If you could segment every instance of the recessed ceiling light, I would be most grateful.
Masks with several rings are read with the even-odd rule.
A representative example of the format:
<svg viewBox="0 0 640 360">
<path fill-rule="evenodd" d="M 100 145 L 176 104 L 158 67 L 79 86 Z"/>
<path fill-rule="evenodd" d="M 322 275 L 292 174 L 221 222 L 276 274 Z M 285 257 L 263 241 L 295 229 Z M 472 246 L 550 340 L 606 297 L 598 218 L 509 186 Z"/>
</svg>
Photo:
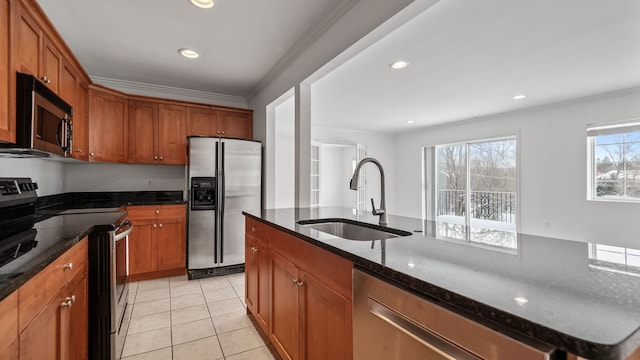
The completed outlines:
<svg viewBox="0 0 640 360">
<path fill-rule="evenodd" d="M 397 69 L 395 70 L 402 69 L 408 66 L 410 64 L 406 61 L 399 60 L 401 61 L 396 61 L 392 63 L 389 66 L 393 69 Z"/>
<path fill-rule="evenodd" d="M 412 262 L 409 262 L 407 265 L 412 268 L 416 266 L 416 264 Z"/>
<path fill-rule="evenodd" d="M 516 100 L 520 100 L 526 98 L 527 96 L 523 94 L 521 94 L 514 96 L 513 99 Z"/>
<path fill-rule="evenodd" d="M 193 59 L 197 58 L 200 56 L 198 52 L 192 49 L 182 48 L 177 51 L 182 55 L 182 56 Z"/>
<path fill-rule="evenodd" d="M 190 0 L 192 4 L 198 7 L 203 8 L 212 8 L 214 5 L 214 1 L 212 0 Z"/>
<path fill-rule="evenodd" d="M 412 124 L 416 122 L 413 120 L 407 120 L 406 119 L 405 124 Z"/>
</svg>

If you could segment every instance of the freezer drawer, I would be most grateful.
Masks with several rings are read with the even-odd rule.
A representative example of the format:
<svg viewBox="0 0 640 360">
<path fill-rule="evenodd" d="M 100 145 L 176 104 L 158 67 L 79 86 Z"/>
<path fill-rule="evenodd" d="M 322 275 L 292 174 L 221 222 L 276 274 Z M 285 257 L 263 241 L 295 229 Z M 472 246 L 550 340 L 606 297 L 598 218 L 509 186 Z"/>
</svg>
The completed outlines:
<svg viewBox="0 0 640 360">
<path fill-rule="evenodd" d="M 493 359 L 547 360 L 552 358 L 554 347 L 527 339 L 519 341 L 439 306 L 358 269 L 353 269 L 353 320 L 354 360 L 399 359 Z"/>
</svg>

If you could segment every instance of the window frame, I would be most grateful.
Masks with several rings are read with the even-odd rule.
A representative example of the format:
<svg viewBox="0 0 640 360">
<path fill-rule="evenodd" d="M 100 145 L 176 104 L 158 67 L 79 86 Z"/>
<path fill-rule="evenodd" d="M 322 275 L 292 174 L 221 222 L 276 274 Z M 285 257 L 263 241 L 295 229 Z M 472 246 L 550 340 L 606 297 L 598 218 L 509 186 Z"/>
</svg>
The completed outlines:
<svg viewBox="0 0 640 360">
<path fill-rule="evenodd" d="M 500 135 L 473 138 L 464 140 L 443 142 L 435 144 L 422 145 L 422 172 L 423 176 L 422 183 L 422 216 L 424 220 L 437 222 L 438 202 L 437 175 L 437 148 L 445 146 L 465 145 L 467 151 L 466 158 L 466 170 L 468 173 L 469 159 L 468 149 L 471 144 L 493 142 L 505 140 L 515 140 L 515 155 L 516 167 L 515 171 L 516 181 L 515 199 L 516 203 L 515 210 L 515 220 L 516 248 L 502 247 L 481 242 L 471 241 L 471 237 L 468 233 L 470 217 L 465 215 L 465 222 L 467 229 L 465 239 L 451 238 L 443 238 L 443 239 L 461 242 L 475 246 L 484 248 L 488 248 L 509 253 L 517 252 L 519 247 L 519 239 L 517 235 L 520 233 L 521 193 L 520 181 L 521 177 L 520 173 L 521 169 L 520 162 L 520 135 L 518 130 L 514 132 Z M 465 202 L 468 209 L 470 200 L 469 196 L 466 196 Z M 467 190 L 469 187 L 470 177 L 467 175 Z"/>
<path fill-rule="evenodd" d="M 597 179 L 596 148 L 596 137 L 608 134 L 623 134 L 640 131 L 640 118 L 634 118 L 625 120 L 599 123 L 587 124 L 586 129 L 587 153 L 587 192 L 586 197 L 587 201 L 615 203 L 640 203 L 640 197 L 635 197 L 623 196 L 617 197 L 597 196 L 597 187 L 598 183 Z M 626 175 L 623 180 L 627 180 Z M 620 131 L 626 129 L 629 131 Z"/>
</svg>

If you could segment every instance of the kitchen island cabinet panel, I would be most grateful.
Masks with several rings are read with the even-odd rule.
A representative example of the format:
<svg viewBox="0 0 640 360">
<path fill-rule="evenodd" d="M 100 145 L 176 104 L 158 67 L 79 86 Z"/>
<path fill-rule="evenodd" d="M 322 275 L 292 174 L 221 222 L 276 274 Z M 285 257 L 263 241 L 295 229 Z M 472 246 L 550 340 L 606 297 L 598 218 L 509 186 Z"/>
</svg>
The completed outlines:
<svg viewBox="0 0 640 360">
<path fill-rule="evenodd" d="M 65 289 L 62 289 L 54 295 L 44 308 L 26 328 L 20 333 L 20 360 L 26 360 L 58 359 L 63 360 L 68 351 L 66 345 L 68 342 L 68 309 Z"/>
<path fill-rule="evenodd" d="M 245 226 L 246 258 L 245 266 L 247 309 L 252 315 L 261 329 L 268 328 L 267 335 L 282 358 L 295 360 L 300 359 L 352 359 L 352 329 L 351 274 L 353 263 L 336 255 L 299 240 L 277 229 L 266 224 L 247 217 Z M 266 303 L 268 311 L 263 307 Z"/>
<path fill-rule="evenodd" d="M 299 279 L 298 269 L 292 264 L 276 253 L 271 253 L 271 283 L 272 289 L 271 294 L 271 319 L 269 336 L 278 352 L 284 359 L 295 360 L 300 359 L 299 351 L 300 343 L 299 291 L 297 283 Z"/>
<path fill-rule="evenodd" d="M 302 319 L 304 325 L 303 359 L 312 360 L 322 360 L 326 359 L 343 360 L 352 358 L 352 303 L 310 275 L 303 272 L 301 280 L 303 284 Z"/>
</svg>

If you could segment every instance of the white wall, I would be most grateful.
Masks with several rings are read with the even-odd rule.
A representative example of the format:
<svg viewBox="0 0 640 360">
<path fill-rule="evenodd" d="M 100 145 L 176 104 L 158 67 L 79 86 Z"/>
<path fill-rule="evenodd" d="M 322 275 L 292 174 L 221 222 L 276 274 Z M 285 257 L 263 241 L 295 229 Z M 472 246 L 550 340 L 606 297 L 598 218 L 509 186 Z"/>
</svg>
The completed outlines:
<svg viewBox="0 0 640 360">
<path fill-rule="evenodd" d="M 66 192 L 64 191 L 65 185 L 65 164 L 60 162 L 35 158 L 14 159 L 10 158 L 0 158 L 0 177 L 30 177 L 34 182 L 38 183 L 39 189 L 37 190 L 38 196 L 46 196 Z"/>
<path fill-rule="evenodd" d="M 65 192 L 89 192 L 112 191 L 146 191 L 177 190 L 181 191 L 185 189 L 185 166 L 155 165 L 137 165 L 102 163 L 67 163 L 65 172 L 66 182 Z"/>
<path fill-rule="evenodd" d="M 432 145 L 518 133 L 520 206 L 519 231 L 524 233 L 584 241 L 607 241 L 624 246 L 638 247 L 640 243 L 640 204 L 587 201 L 587 152 L 586 129 L 587 124 L 637 118 L 640 113 L 640 88 L 615 93 L 581 99 L 553 105 L 446 125 L 416 130 L 398 135 L 396 139 L 397 149 L 396 171 L 403 176 L 396 176 L 396 214 L 421 217 L 421 146 Z M 550 221 L 551 228 L 545 228 L 545 221 Z"/>
<path fill-rule="evenodd" d="M 295 206 L 295 135 L 294 131 L 295 111 L 295 99 L 293 96 L 275 107 L 275 115 L 274 124 L 275 128 L 274 155 L 274 202 L 273 206 L 267 206 L 273 208 L 289 208 Z"/>
<path fill-rule="evenodd" d="M 397 204 L 398 204 L 395 193 L 396 189 L 397 159 L 395 138 L 393 134 L 387 134 L 339 129 L 332 129 L 313 126 L 311 136 L 313 141 L 322 143 L 363 144 L 366 148 L 367 156 L 375 158 L 381 163 L 385 172 L 386 200 L 387 209 L 391 214 L 398 214 Z M 366 186 L 367 202 L 367 209 L 371 209 L 370 198 L 374 198 L 378 207 L 380 203 L 380 175 L 374 164 L 366 164 L 367 180 Z M 344 188 L 348 188 L 348 181 L 351 176 L 350 174 L 344 184 Z"/>
<path fill-rule="evenodd" d="M 325 144 L 321 144 L 319 150 L 320 167 L 319 198 L 319 206 L 344 206 L 354 208 L 356 207 L 356 192 L 349 189 L 349 181 L 352 175 L 352 165 L 356 155 L 356 146 Z"/>
</svg>

